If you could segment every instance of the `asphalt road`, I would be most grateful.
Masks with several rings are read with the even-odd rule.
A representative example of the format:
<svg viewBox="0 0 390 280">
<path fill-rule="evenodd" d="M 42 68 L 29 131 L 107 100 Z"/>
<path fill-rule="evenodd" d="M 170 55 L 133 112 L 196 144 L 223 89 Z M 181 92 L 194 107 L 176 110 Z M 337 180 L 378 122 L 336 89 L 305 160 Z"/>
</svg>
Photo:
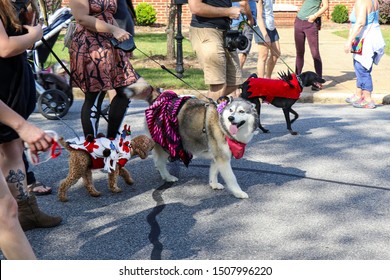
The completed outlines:
<svg viewBox="0 0 390 280">
<path fill-rule="evenodd" d="M 203 260 L 207 259 L 224 260 L 246 259 L 289 260 L 325 259 L 334 260 L 389 260 L 390 222 L 390 106 L 380 106 L 374 110 L 355 109 L 347 105 L 334 105 L 299 103 L 294 107 L 301 117 L 292 127 L 299 132 L 299 136 L 292 136 L 287 132 L 282 111 L 269 105 L 263 105 L 262 123 L 272 132 L 268 134 L 258 133 L 248 146 L 243 159 L 232 159 L 232 165 L 242 189 L 249 194 L 249 199 L 243 200 L 236 199 L 225 190 L 215 191 L 208 187 L 208 161 L 194 159 L 188 169 L 180 162 L 170 163 L 169 168 L 179 178 L 179 182 L 172 184 L 164 184 L 154 166 L 151 156 L 145 160 L 134 158 L 126 165 L 136 182 L 130 188 L 120 181 L 124 192 L 117 194 L 110 193 L 107 186 L 106 173 L 97 170 L 93 174 L 95 185 L 103 194 L 98 198 L 90 197 L 80 181 L 69 190 L 69 202 L 64 203 L 57 200 L 56 191 L 61 180 L 67 176 L 67 151 L 58 158 L 34 167 L 38 179 L 54 187 L 54 194 L 38 198 L 40 207 L 47 212 L 63 216 L 63 224 L 53 229 L 35 229 L 26 233 L 39 259 L 54 260 L 148 260 L 152 259 L 173 260 Z M 82 131 L 79 116 L 81 102 L 76 100 L 69 113 L 64 117 L 63 122 L 46 120 L 40 113 L 34 113 L 30 120 L 43 128 L 55 130 L 66 139 L 75 137 L 71 127 L 80 135 Z M 131 103 L 125 122 L 131 125 L 134 136 L 144 133 L 143 119 L 146 103 L 140 101 Z M 100 127 L 105 128 L 106 122 L 102 119 Z"/>
</svg>

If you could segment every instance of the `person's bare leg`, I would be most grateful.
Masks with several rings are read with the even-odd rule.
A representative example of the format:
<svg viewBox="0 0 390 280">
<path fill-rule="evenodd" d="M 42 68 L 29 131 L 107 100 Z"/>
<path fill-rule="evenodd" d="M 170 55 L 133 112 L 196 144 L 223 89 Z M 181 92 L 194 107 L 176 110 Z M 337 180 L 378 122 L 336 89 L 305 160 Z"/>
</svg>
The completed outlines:
<svg viewBox="0 0 390 280">
<path fill-rule="evenodd" d="M 115 96 L 116 94 L 116 91 L 114 90 L 109 90 L 107 91 L 109 100 L 110 104 L 112 100 Z"/>
<path fill-rule="evenodd" d="M 20 139 L 16 139 L 16 140 L 6 143 L 0 145 L 0 165 L 1 169 L 0 174 L 0 247 L 7 259 L 36 259 L 35 255 L 21 227 L 18 217 L 18 208 L 17 203 L 14 197 L 23 197 L 28 195 L 24 164 L 22 160 L 23 145 Z M 10 187 L 3 174 L 9 177 L 8 181 L 12 181 L 13 189 L 13 194 L 11 194 Z M 16 173 L 10 172 L 10 170 L 16 171 Z"/>
<path fill-rule="evenodd" d="M 247 57 L 247 55 L 243 53 L 239 53 L 240 68 L 243 69 L 243 67 L 246 61 Z"/>
<path fill-rule="evenodd" d="M 6 183 L 2 173 L 1 172 L 0 193 L 0 247 L 5 257 L 9 260 L 13 260 L 20 259 L 18 260 L 37 259 L 26 236 L 22 229 L 18 219 L 18 207 L 16 201 L 9 191 L 7 183 Z"/>
<path fill-rule="evenodd" d="M 268 55 L 268 47 L 264 44 L 258 44 L 258 53 L 257 70 L 257 74 L 259 78 L 263 78 L 265 77 L 265 73 L 266 63 Z"/>
<path fill-rule="evenodd" d="M 226 91 L 226 95 L 229 95 L 233 97 L 234 98 L 238 98 L 241 94 L 241 90 L 237 88 L 239 87 L 237 86 L 227 86 Z"/>
<path fill-rule="evenodd" d="M 265 77 L 267 78 L 271 78 L 272 76 L 273 71 L 277 61 L 280 55 L 280 46 L 279 41 L 278 41 L 271 43 L 270 55 L 267 61 L 267 65 Z"/>
<path fill-rule="evenodd" d="M 371 92 L 366 90 L 362 90 L 362 96 L 363 96 L 365 101 L 370 102 L 372 101 Z"/>
<path fill-rule="evenodd" d="M 355 94 L 359 99 L 363 97 L 363 90 L 360 88 L 356 88 L 356 93 Z"/>
<path fill-rule="evenodd" d="M 209 91 L 208 93 L 208 97 L 216 101 L 220 96 L 225 96 L 227 95 L 226 91 L 227 87 L 226 84 L 220 84 L 216 85 L 210 85 Z"/>
<path fill-rule="evenodd" d="M 28 193 L 25 166 L 22 158 L 22 154 L 24 150 L 24 146 L 20 138 L 0 145 L 0 163 L 1 171 L 4 176 L 5 180 L 12 195 L 15 198 L 18 205 L 18 209 L 17 213 L 20 225 L 24 231 L 35 228 L 45 228 L 57 226 L 61 223 L 62 218 L 58 216 L 50 216 L 40 210 L 36 199 L 35 195 Z"/>
<path fill-rule="evenodd" d="M 2 173 L 5 178 L 9 177 L 10 179 L 5 179 L 8 185 L 9 189 L 12 194 L 17 200 L 24 199 L 28 197 L 28 193 L 26 179 L 26 175 L 25 166 L 22 159 L 22 155 L 24 148 L 23 144 L 21 139 L 16 139 L 14 140 L 0 145 L 0 165 Z"/>
</svg>

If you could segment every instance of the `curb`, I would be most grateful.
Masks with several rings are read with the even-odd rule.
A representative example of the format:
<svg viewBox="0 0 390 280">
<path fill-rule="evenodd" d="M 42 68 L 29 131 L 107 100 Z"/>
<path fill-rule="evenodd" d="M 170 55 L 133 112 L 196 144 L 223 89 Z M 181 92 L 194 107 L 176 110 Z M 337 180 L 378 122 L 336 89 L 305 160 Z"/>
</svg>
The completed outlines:
<svg viewBox="0 0 390 280">
<path fill-rule="evenodd" d="M 324 89 L 318 92 L 313 92 L 309 90 L 304 89 L 298 101 L 300 103 L 309 103 L 332 104 L 346 104 L 345 99 L 351 95 L 351 93 L 344 93 L 328 91 Z M 372 96 L 376 104 L 380 104 L 389 105 L 390 103 L 390 94 L 373 94 Z M 74 99 L 84 99 L 84 93 L 78 88 L 73 88 Z M 179 94 L 194 94 L 194 92 L 190 90 L 182 89 L 175 91 Z M 199 91 L 204 94 L 207 94 L 207 91 Z"/>
</svg>

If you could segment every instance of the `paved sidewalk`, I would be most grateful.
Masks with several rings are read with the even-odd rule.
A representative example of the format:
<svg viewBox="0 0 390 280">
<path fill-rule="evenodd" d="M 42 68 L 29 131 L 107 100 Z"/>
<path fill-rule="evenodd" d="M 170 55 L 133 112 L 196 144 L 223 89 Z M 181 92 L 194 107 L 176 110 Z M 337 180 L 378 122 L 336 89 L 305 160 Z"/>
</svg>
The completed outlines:
<svg viewBox="0 0 390 280">
<path fill-rule="evenodd" d="M 309 88 L 305 88 L 301 96 L 300 102 L 327 103 L 345 103 L 344 99 L 355 92 L 355 88 L 356 78 L 354 73 L 351 54 L 346 54 L 343 47 L 345 42 L 345 39 L 331 33 L 335 30 L 331 26 L 323 28 L 320 32 L 320 51 L 323 63 L 323 76 L 326 81 L 323 91 L 314 92 Z M 386 95 L 390 95 L 390 85 L 388 79 L 390 76 L 390 56 L 384 55 L 379 64 L 380 65 L 374 65 L 372 73 L 374 86 L 374 99 L 378 104 L 382 103 L 383 99 Z M 294 33 L 293 28 L 278 28 L 280 38 L 282 58 L 287 65 L 294 70 L 295 66 L 295 52 Z M 247 63 L 244 67 L 244 75 L 247 76 L 256 71 L 257 53 L 256 47 L 254 47 L 249 55 Z M 306 45 L 305 60 L 304 71 L 309 70 L 314 71 L 313 61 L 307 42 Z M 287 66 L 279 59 L 274 71 L 275 78 L 278 71 L 287 71 Z"/>
<path fill-rule="evenodd" d="M 345 99 L 355 92 L 356 77 L 353 68 L 353 64 L 352 55 L 344 53 L 344 47 L 345 39 L 331 33 L 341 28 L 330 25 L 325 25 L 320 32 L 320 51 L 323 63 L 323 76 L 326 82 L 323 90 L 318 92 L 311 91 L 311 88 L 305 88 L 301 95 L 299 102 L 312 103 L 345 104 Z M 372 73 L 374 86 L 374 91 L 373 98 L 377 104 L 382 104 L 384 97 L 387 101 L 386 105 L 390 103 L 390 84 L 388 84 L 387 77 L 390 77 L 390 56 L 384 55 L 379 64 L 380 65 L 374 65 Z M 278 60 L 273 73 L 276 79 L 278 71 L 287 71 L 287 65 L 294 70 L 295 66 L 295 52 L 294 33 L 293 28 L 278 28 L 280 38 L 282 58 Z M 254 44 L 244 67 L 244 77 L 248 77 L 252 73 L 256 73 L 257 53 L 257 48 Z M 309 70 L 314 71 L 313 61 L 307 42 L 306 45 L 304 71 Z M 75 98 L 84 96 L 79 89 L 74 88 L 74 92 Z M 178 90 L 178 93 L 187 92 Z"/>
</svg>

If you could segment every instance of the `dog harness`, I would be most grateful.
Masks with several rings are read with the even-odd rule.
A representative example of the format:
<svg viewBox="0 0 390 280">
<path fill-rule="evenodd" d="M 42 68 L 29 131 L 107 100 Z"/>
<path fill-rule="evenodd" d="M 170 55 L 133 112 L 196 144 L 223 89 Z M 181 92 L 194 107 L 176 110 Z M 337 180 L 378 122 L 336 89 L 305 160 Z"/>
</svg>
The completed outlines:
<svg viewBox="0 0 390 280">
<path fill-rule="evenodd" d="M 181 159 L 187 168 L 192 158 L 192 154 L 184 150 L 178 128 L 178 120 L 177 116 L 181 107 L 188 99 L 193 97 L 187 96 L 179 97 L 174 91 L 165 91 L 159 95 L 159 96 L 148 109 L 145 110 L 145 114 L 147 123 L 152 139 L 161 146 L 164 150 L 168 152 L 172 161 Z"/>
<path fill-rule="evenodd" d="M 282 79 L 253 78 L 249 78 L 248 83 L 248 92 L 250 92 L 249 98 L 260 97 L 265 97 L 264 102 L 268 103 L 272 103 L 273 99 L 277 97 L 292 99 L 299 99 L 302 88 L 298 79 L 295 74 L 290 74 L 288 77 L 286 76 L 280 78 Z"/>
<path fill-rule="evenodd" d="M 131 133 L 130 126 L 124 125 L 124 128 L 119 138 L 113 139 L 109 139 L 105 137 L 87 139 L 83 137 L 66 140 L 69 144 L 70 147 L 76 150 L 82 150 L 87 152 L 90 154 L 92 161 L 91 169 L 99 169 L 104 168 L 107 172 L 111 172 L 111 170 L 115 170 L 117 164 L 121 167 L 123 167 L 131 157 L 132 148 L 131 145 Z"/>
</svg>

